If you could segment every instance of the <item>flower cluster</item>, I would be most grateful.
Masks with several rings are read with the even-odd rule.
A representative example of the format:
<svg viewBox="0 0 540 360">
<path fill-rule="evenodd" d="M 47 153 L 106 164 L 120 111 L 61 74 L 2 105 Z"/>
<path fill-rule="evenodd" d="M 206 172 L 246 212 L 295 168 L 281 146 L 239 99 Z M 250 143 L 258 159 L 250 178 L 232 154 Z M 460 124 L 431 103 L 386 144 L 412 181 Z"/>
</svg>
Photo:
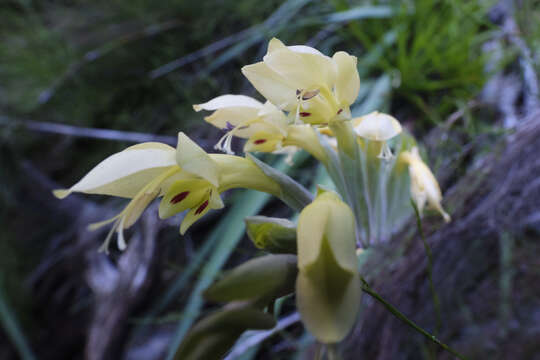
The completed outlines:
<svg viewBox="0 0 540 360">
<path fill-rule="evenodd" d="M 264 104 L 250 97 L 242 95 L 223 95 L 202 104 L 194 105 L 196 111 L 205 110 L 214 111 L 212 115 L 205 117 L 206 121 L 227 132 L 216 145 L 216 149 L 232 154 L 231 143 L 233 136 L 248 139 L 244 147 L 244 151 L 278 152 L 285 150 L 289 146 L 299 146 L 316 156 L 308 142 L 314 139 L 304 139 L 312 129 L 297 125 L 303 124 L 316 125 L 325 135 L 333 135 L 327 127 L 331 122 L 352 120 L 350 108 L 358 96 L 360 85 L 356 58 L 342 51 L 335 53 L 331 58 L 308 46 L 286 46 L 280 41 L 274 38 L 269 42 L 268 49 L 263 61 L 243 67 L 242 72 L 254 86 L 267 100 Z M 352 119 L 357 135 L 371 140 L 386 141 L 402 132 L 398 121 L 389 115 L 376 112 L 369 115 Z M 389 149 L 385 147 L 384 157 L 389 155 Z"/>
<path fill-rule="evenodd" d="M 269 252 L 286 253 L 278 256 L 270 255 L 252 260 L 231 273 L 207 291 L 207 298 L 230 302 L 229 306 L 200 322 L 178 351 L 184 359 L 189 353 L 221 354 L 247 328 L 265 328 L 273 326 L 275 320 L 262 310 L 279 297 L 296 290 L 297 306 L 306 327 L 322 343 L 340 342 L 354 325 L 360 302 L 361 290 L 356 251 L 360 243 L 364 247 L 391 234 L 404 203 L 410 211 L 409 196 L 413 199 L 421 215 L 426 204 L 436 210 L 449 222 L 450 217 L 441 206 L 442 195 L 436 179 L 422 159 L 411 136 L 403 133 L 399 121 L 387 114 L 376 112 L 353 118 L 350 108 L 358 96 L 360 84 L 356 58 L 341 51 L 329 57 L 308 46 L 286 46 L 277 39 L 271 39 L 263 61 L 243 67 L 242 72 L 265 99 L 264 103 L 245 95 L 224 95 L 194 106 L 195 111 L 213 111 L 204 120 L 226 132 L 214 147 L 227 154 L 208 154 L 181 131 L 176 148 L 160 143 L 144 143 L 130 147 L 105 159 L 71 188 L 53 192 L 57 197 L 63 198 L 73 192 L 109 195 L 131 199 L 126 207 L 111 219 L 90 226 L 95 228 L 112 223 L 112 227 L 102 247 L 107 252 L 113 233 L 118 233 L 118 248 L 126 248 L 123 231 L 133 225 L 153 199 L 160 198 L 159 215 L 162 219 L 186 211 L 180 227 L 181 234 L 210 210 L 224 208 L 220 193 L 232 188 L 248 188 L 273 194 L 300 212 L 297 228 L 290 220 L 259 217 L 248 220 L 248 234 L 259 248 Z M 254 158 L 233 155 L 231 145 L 234 136 L 246 139 L 244 152 L 293 153 L 303 148 L 324 165 L 339 194 L 321 189 L 313 201 L 310 193 L 294 180 Z M 219 350 L 197 346 L 197 342 L 204 335 L 218 340 Z"/>
<path fill-rule="evenodd" d="M 293 153 L 299 149 L 305 150 L 328 167 L 331 160 L 324 142 L 337 150 L 342 124 L 346 124 L 358 139 L 379 144 L 379 158 L 389 161 L 393 156 L 387 142 L 402 132 L 401 124 L 390 115 L 376 112 L 353 118 L 350 108 L 358 96 L 360 84 L 356 57 L 340 51 L 329 57 L 309 46 L 286 46 L 274 37 L 269 43 L 267 53 L 260 62 L 243 67 L 242 72 L 266 100 L 265 104 L 245 95 L 223 95 L 204 103 L 193 106 L 196 111 L 205 110 L 214 112 L 204 120 L 226 132 L 214 147 L 229 155 L 208 154 L 181 132 L 176 149 L 162 143 L 145 143 L 133 146 L 104 160 L 70 189 L 54 191 L 57 197 L 62 198 L 73 192 L 110 195 L 132 199 L 123 211 L 113 218 L 90 226 L 96 228 L 113 222 L 112 228 L 102 248 L 106 250 L 112 234 L 117 231 L 119 249 L 126 248 L 122 231 L 133 225 L 150 202 L 157 197 L 162 197 L 158 213 L 162 219 L 189 209 L 180 227 L 182 234 L 197 220 L 210 210 L 223 208 L 220 192 L 233 187 L 245 187 L 280 195 L 281 188 L 248 159 L 232 155 L 231 143 L 234 136 L 247 139 L 244 148 L 245 152 Z M 441 194 L 436 180 L 416 152 L 412 150 L 400 155 L 409 166 L 411 181 L 411 193 L 421 211 L 426 203 L 442 213 L 446 221 L 449 217 L 440 206 Z"/>
</svg>

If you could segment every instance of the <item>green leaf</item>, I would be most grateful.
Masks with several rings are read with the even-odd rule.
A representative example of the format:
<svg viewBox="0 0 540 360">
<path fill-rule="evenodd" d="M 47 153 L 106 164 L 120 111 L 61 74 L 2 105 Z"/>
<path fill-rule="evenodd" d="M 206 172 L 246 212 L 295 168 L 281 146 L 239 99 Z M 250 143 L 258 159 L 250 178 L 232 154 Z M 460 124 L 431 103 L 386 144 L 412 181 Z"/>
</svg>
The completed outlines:
<svg viewBox="0 0 540 360">
<path fill-rule="evenodd" d="M 329 23 L 334 23 L 347 22 L 355 20 L 370 18 L 387 18 L 393 15 L 393 9 L 389 6 L 360 6 L 348 10 L 334 13 L 328 16 L 325 20 Z"/>
<path fill-rule="evenodd" d="M 202 293 L 214 280 L 244 234 L 244 226 L 230 226 L 230 224 L 241 224 L 244 218 L 258 212 L 267 202 L 270 198 L 269 194 L 252 191 L 246 191 L 239 194 L 232 203 L 235 204 L 229 210 L 212 232 L 206 242 L 217 242 L 218 244 L 213 253 L 201 271 L 200 276 L 194 286 L 187 304 L 184 308 L 185 315 L 179 323 L 172 339 L 168 354 L 166 359 L 169 360 L 173 359 L 176 350 L 182 341 L 189 328 L 198 316 L 203 305 Z M 275 167 L 283 172 L 288 166 L 283 160 Z"/>
<path fill-rule="evenodd" d="M 3 328 L 15 347 L 21 359 L 26 360 L 31 360 L 36 359 L 16 319 L 15 315 L 9 307 L 3 293 L 2 285 L 0 282 L 0 323 Z"/>
<path fill-rule="evenodd" d="M 264 216 L 252 216 L 245 219 L 247 234 L 256 247 L 262 250 L 274 253 L 281 253 L 296 254 L 297 250 L 296 235 L 296 225 L 292 222 L 286 219 L 266 217 Z"/>
<path fill-rule="evenodd" d="M 287 205 L 296 210 L 301 210 L 313 200 L 313 196 L 306 188 L 284 173 L 268 165 L 258 159 L 254 156 L 248 153 L 247 157 L 253 161 L 265 174 L 277 182 L 281 188 L 281 198 Z"/>
<path fill-rule="evenodd" d="M 254 301 L 263 299 L 264 305 L 271 300 L 275 299 L 293 292 L 297 273 L 297 258 L 293 255 L 267 255 L 250 260 L 230 271 L 220 280 L 204 292 L 204 297 L 212 301 L 223 302 L 250 300 Z"/>
<path fill-rule="evenodd" d="M 231 348 L 242 333 L 248 329 L 269 329 L 275 326 L 276 322 L 273 316 L 249 305 L 235 303 L 229 306 L 212 314 L 198 322 L 189 332 L 175 354 L 175 359 L 180 360 L 196 360 L 203 359 L 208 360 L 221 359 L 226 352 Z"/>
</svg>

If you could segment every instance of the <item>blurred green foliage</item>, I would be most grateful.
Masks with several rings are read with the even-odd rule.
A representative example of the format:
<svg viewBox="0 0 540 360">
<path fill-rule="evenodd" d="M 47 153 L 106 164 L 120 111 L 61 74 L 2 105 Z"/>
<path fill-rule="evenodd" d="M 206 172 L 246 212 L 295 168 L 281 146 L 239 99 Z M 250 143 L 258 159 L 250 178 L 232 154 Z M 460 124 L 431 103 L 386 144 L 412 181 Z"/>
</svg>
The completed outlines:
<svg viewBox="0 0 540 360">
<path fill-rule="evenodd" d="M 360 42 L 368 55 L 363 61 L 371 66 L 369 70 L 391 75 L 394 89 L 392 108 L 397 111 L 398 118 L 406 121 L 408 117 L 415 119 L 417 125 L 423 126 L 419 122 L 428 121 L 424 125 L 441 122 L 444 118 L 457 109 L 459 102 L 473 97 L 481 88 L 487 76 L 484 67 L 488 54 L 482 52 L 481 45 L 490 35 L 491 27 L 486 16 L 489 6 L 493 5 L 493 1 L 444 0 L 440 1 L 424 0 L 393 2 L 394 16 L 387 19 L 371 19 L 362 24 L 352 23 L 341 33 L 348 43 Z M 343 9 L 347 6 L 345 0 L 334 0 L 337 8 Z"/>
</svg>

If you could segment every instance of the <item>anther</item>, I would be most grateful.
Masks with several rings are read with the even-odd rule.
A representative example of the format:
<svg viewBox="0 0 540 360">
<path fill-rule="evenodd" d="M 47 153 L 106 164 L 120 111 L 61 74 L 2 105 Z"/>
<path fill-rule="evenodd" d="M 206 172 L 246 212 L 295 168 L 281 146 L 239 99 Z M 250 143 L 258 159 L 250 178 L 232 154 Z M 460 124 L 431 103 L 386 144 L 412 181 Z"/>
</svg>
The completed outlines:
<svg viewBox="0 0 540 360">
<path fill-rule="evenodd" d="M 268 140 L 264 139 L 257 139 L 259 140 L 255 140 L 254 143 L 255 145 L 259 145 L 264 143 Z"/>
<path fill-rule="evenodd" d="M 311 113 L 309 112 L 301 112 L 300 111 L 299 116 L 303 117 L 307 117 L 311 116 Z"/>
</svg>

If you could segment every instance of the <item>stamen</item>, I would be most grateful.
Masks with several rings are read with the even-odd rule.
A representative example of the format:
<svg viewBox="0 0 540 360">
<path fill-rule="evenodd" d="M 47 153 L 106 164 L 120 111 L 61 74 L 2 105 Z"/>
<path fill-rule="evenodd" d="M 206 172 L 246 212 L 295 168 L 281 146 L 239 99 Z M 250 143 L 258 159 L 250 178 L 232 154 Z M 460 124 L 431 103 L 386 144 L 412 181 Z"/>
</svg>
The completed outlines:
<svg viewBox="0 0 540 360">
<path fill-rule="evenodd" d="M 302 94 L 302 100 L 308 100 L 316 96 L 321 92 L 319 91 L 321 90 L 317 89 L 312 91 L 307 91 Z"/>
<path fill-rule="evenodd" d="M 302 117 L 307 117 L 311 116 L 311 113 L 309 112 L 301 112 L 298 114 Z"/>
<path fill-rule="evenodd" d="M 259 140 L 255 140 L 254 143 L 255 144 L 257 145 L 265 143 L 267 140 L 265 139 L 257 139 Z"/>
<path fill-rule="evenodd" d="M 188 196 L 189 192 L 190 191 L 185 191 L 183 192 L 182 192 L 173 197 L 170 201 L 171 204 L 176 204 L 180 202 L 186 198 Z"/>
<path fill-rule="evenodd" d="M 342 114 L 343 109 L 339 109 L 337 112 L 338 116 L 341 112 Z"/>
<path fill-rule="evenodd" d="M 195 212 L 195 215 L 199 215 L 208 205 L 209 204 L 209 200 L 205 200 L 197 209 Z"/>
<path fill-rule="evenodd" d="M 234 153 L 231 149 L 232 138 L 234 129 L 228 132 L 220 138 L 214 147 L 217 150 L 224 152 L 228 154 L 233 155 Z"/>
<path fill-rule="evenodd" d="M 381 148 L 381 150 L 378 156 L 378 158 L 382 159 L 384 161 L 390 161 L 394 156 L 389 146 L 386 142 L 384 142 Z"/>
<path fill-rule="evenodd" d="M 123 232 L 124 228 L 124 224 L 126 217 L 124 217 L 126 216 L 122 217 L 118 226 L 117 233 L 117 243 L 118 249 L 122 251 L 126 249 L 127 248 L 127 244 L 126 244 Z"/>
</svg>

